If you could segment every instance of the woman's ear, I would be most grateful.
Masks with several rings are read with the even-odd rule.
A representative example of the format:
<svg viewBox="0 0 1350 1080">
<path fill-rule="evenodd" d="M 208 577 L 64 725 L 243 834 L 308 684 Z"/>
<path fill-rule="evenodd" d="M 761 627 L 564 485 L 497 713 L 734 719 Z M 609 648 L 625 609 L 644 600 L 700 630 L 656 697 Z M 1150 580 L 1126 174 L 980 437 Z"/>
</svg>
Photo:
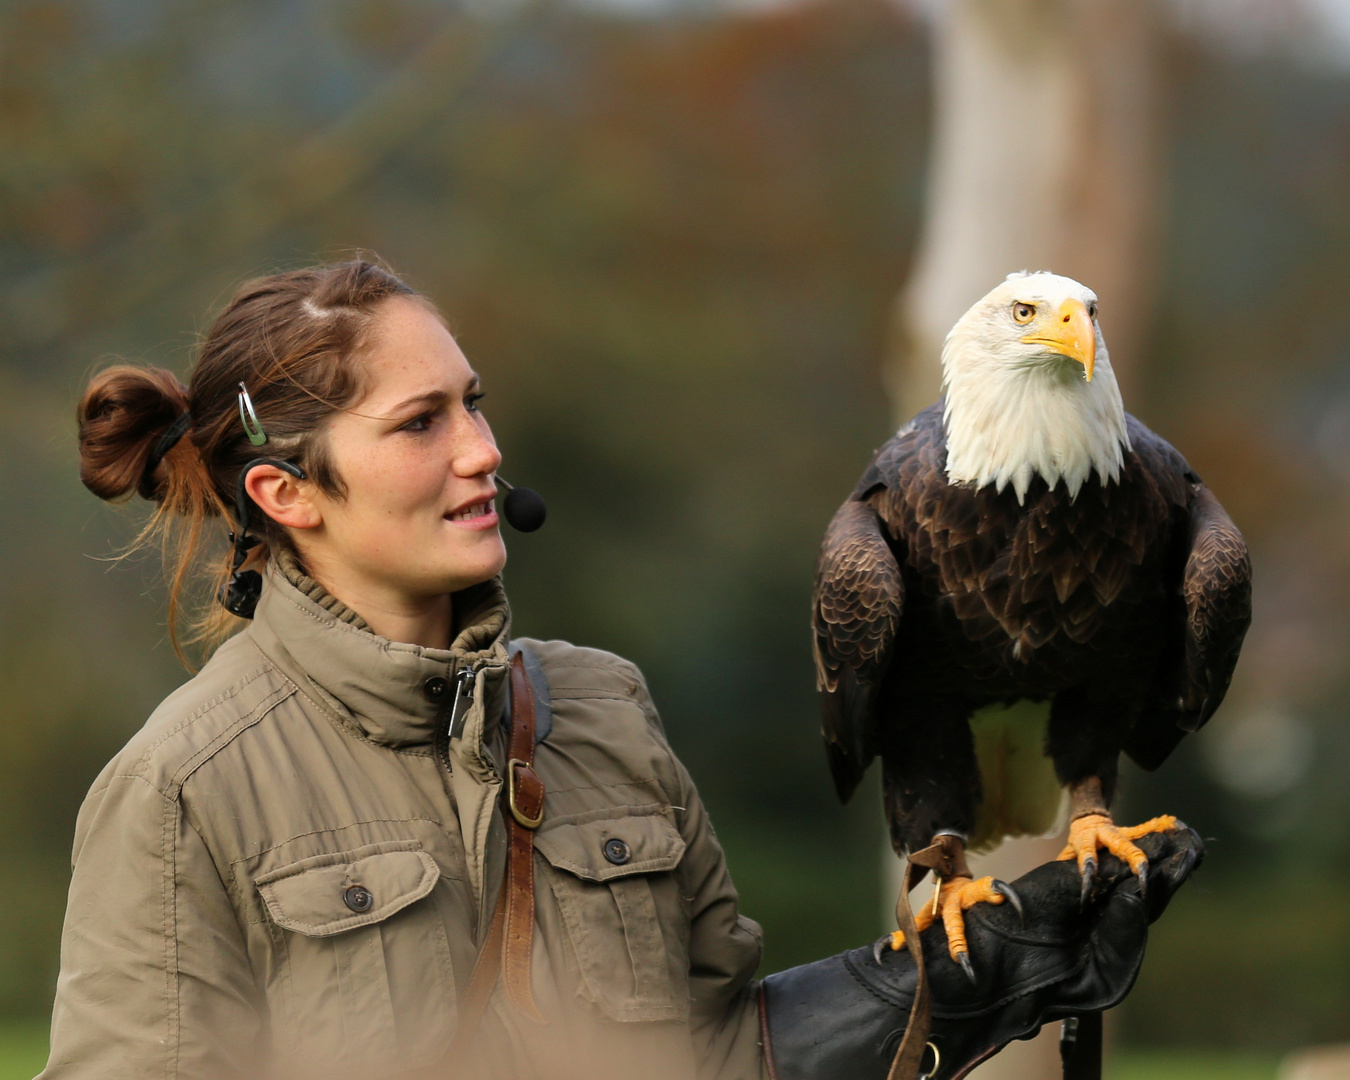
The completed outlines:
<svg viewBox="0 0 1350 1080">
<path fill-rule="evenodd" d="M 298 529 L 311 529 L 323 524 L 322 514 L 313 497 L 314 489 L 310 481 L 301 481 L 273 465 L 261 464 L 250 469 L 245 482 L 245 489 L 249 497 L 268 518 L 284 527 Z"/>
</svg>

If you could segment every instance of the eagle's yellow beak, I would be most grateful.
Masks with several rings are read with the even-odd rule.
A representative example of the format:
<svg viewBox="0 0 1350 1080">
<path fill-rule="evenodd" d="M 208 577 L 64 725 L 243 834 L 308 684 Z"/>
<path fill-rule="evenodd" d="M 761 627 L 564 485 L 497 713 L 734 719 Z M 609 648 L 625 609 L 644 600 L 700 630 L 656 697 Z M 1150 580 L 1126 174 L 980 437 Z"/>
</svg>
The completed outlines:
<svg viewBox="0 0 1350 1080">
<path fill-rule="evenodd" d="M 1064 302 L 1052 318 L 1046 330 L 1020 339 L 1024 343 L 1033 343 L 1046 346 L 1058 353 L 1079 362 L 1085 370 L 1085 378 L 1089 383 L 1092 379 L 1095 359 L 1096 337 L 1092 321 L 1085 305 L 1077 299 L 1069 299 Z"/>
</svg>

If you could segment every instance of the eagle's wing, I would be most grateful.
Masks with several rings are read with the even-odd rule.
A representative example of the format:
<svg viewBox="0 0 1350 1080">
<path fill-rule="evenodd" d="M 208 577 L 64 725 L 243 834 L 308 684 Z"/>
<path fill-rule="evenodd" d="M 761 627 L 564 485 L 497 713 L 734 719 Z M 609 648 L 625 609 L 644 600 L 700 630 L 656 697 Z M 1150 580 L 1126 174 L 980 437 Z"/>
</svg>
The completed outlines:
<svg viewBox="0 0 1350 1080">
<path fill-rule="evenodd" d="M 1184 568 L 1181 573 L 1179 615 L 1182 624 L 1174 647 L 1179 653 L 1161 690 L 1166 696 L 1155 708 L 1143 710 L 1127 739 L 1125 749 L 1138 764 L 1147 769 L 1157 768 L 1186 733 L 1198 730 L 1222 703 L 1234 671 L 1243 639 L 1251 620 L 1251 563 L 1244 538 L 1212 492 L 1165 441 L 1134 422 L 1130 438 L 1164 487 L 1181 480 L 1184 503 L 1182 533 Z M 1145 452 L 1140 445 L 1144 440 L 1152 444 Z"/>
<path fill-rule="evenodd" d="M 822 726 L 831 770 L 840 799 L 847 802 L 872 759 L 871 734 L 876 696 L 890 660 L 891 649 L 899 628 L 904 591 L 900 568 L 883 535 L 881 521 L 871 505 L 852 496 L 838 510 L 828 526 L 816 565 L 813 610 L 813 643 L 818 689 L 822 692 L 823 712 Z"/>
<path fill-rule="evenodd" d="M 1181 592 L 1186 605 L 1185 664 L 1179 724 L 1185 731 L 1194 731 L 1204 724 L 1223 701 L 1237 662 L 1240 648 L 1251 621 L 1251 563 L 1244 538 L 1213 494 L 1198 478 L 1193 478 L 1190 505 L 1190 545 Z"/>
</svg>

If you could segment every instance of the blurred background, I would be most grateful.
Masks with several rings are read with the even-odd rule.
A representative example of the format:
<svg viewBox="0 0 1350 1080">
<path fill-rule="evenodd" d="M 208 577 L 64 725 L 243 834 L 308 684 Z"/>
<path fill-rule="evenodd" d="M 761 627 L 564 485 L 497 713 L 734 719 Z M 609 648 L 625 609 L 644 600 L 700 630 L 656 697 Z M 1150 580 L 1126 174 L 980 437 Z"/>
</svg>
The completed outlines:
<svg viewBox="0 0 1350 1080">
<path fill-rule="evenodd" d="M 1350 728 L 1342 720 L 1350 663 L 1350 3 L 1345 0 L 533 0 L 10 0 L 0 10 L 0 671 L 0 1076 L 30 1075 L 43 1061 L 75 813 L 95 773 L 185 674 L 168 645 L 156 558 L 108 562 L 142 522 L 144 507 L 107 509 L 76 478 L 73 406 L 90 371 L 119 357 L 189 370 L 195 338 L 242 278 L 361 250 L 377 253 L 440 304 L 484 382 L 507 477 L 547 495 L 551 521 L 538 535 L 510 534 L 506 579 L 518 632 L 608 648 L 637 661 L 714 818 L 747 912 L 766 927 L 765 973 L 857 945 L 888 928 L 879 785 L 874 775 L 848 808 L 836 805 L 820 746 L 808 632 L 812 564 L 824 526 L 881 441 L 938 393 L 937 347 L 956 316 L 1012 269 L 1051 268 L 1093 286 L 1129 410 L 1178 446 L 1225 504 L 1253 547 L 1256 615 L 1228 704 L 1156 774 L 1127 773 L 1120 820 L 1173 811 L 1210 838 L 1207 864 L 1156 929 L 1138 988 L 1114 1020 L 1107 1077 L 1268 1077 L 1292 1049 L 1350 1040 Z"/>
</svg>

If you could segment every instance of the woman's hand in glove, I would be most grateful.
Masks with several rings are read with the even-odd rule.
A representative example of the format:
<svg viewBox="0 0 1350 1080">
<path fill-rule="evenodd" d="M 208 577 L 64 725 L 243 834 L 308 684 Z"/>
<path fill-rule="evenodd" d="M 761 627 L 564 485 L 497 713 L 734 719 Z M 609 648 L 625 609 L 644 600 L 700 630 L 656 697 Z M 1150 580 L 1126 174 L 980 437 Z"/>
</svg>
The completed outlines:
<svg viewBox="0 0 1350 1080">
<path fill-rule="evenodd" d="M 1100 1011 L 1118 1004 L 1132 987 L 1143 959 L 1148 924 L 1160 916 L 1172 896 L 1203 857 L 1203 845 L 1197 833 L 1180 824 L 1174 830 L 1145 836 L 1137 842 L 1149 858 L 1146 896 L 1128 866 L 1111 856 L 1104 857 L 1094 895 L 1082 903 L 1079 872 L 1071 861 L 1045 863 L 1012 884 L 1024 907 L 1021 919 L 1012 904 L 978 906 L 967 913 L 967 934 L 977 975 L 974 984 L 950 958 L 941 932 L 922 935 L 932 998 L 931 1039 L 941 1058 L 933 1080 L 956 1080 L 1014 1039 L 1033 1036 L 1045 1022 Z M 868 946 L 767 977 L 761 986 L 766 1048 L 776 1080 L 885 1080 L 905 1026 L 915 989 L 916 969 L 907 951 L 875 950 Z"/>
</svg>

